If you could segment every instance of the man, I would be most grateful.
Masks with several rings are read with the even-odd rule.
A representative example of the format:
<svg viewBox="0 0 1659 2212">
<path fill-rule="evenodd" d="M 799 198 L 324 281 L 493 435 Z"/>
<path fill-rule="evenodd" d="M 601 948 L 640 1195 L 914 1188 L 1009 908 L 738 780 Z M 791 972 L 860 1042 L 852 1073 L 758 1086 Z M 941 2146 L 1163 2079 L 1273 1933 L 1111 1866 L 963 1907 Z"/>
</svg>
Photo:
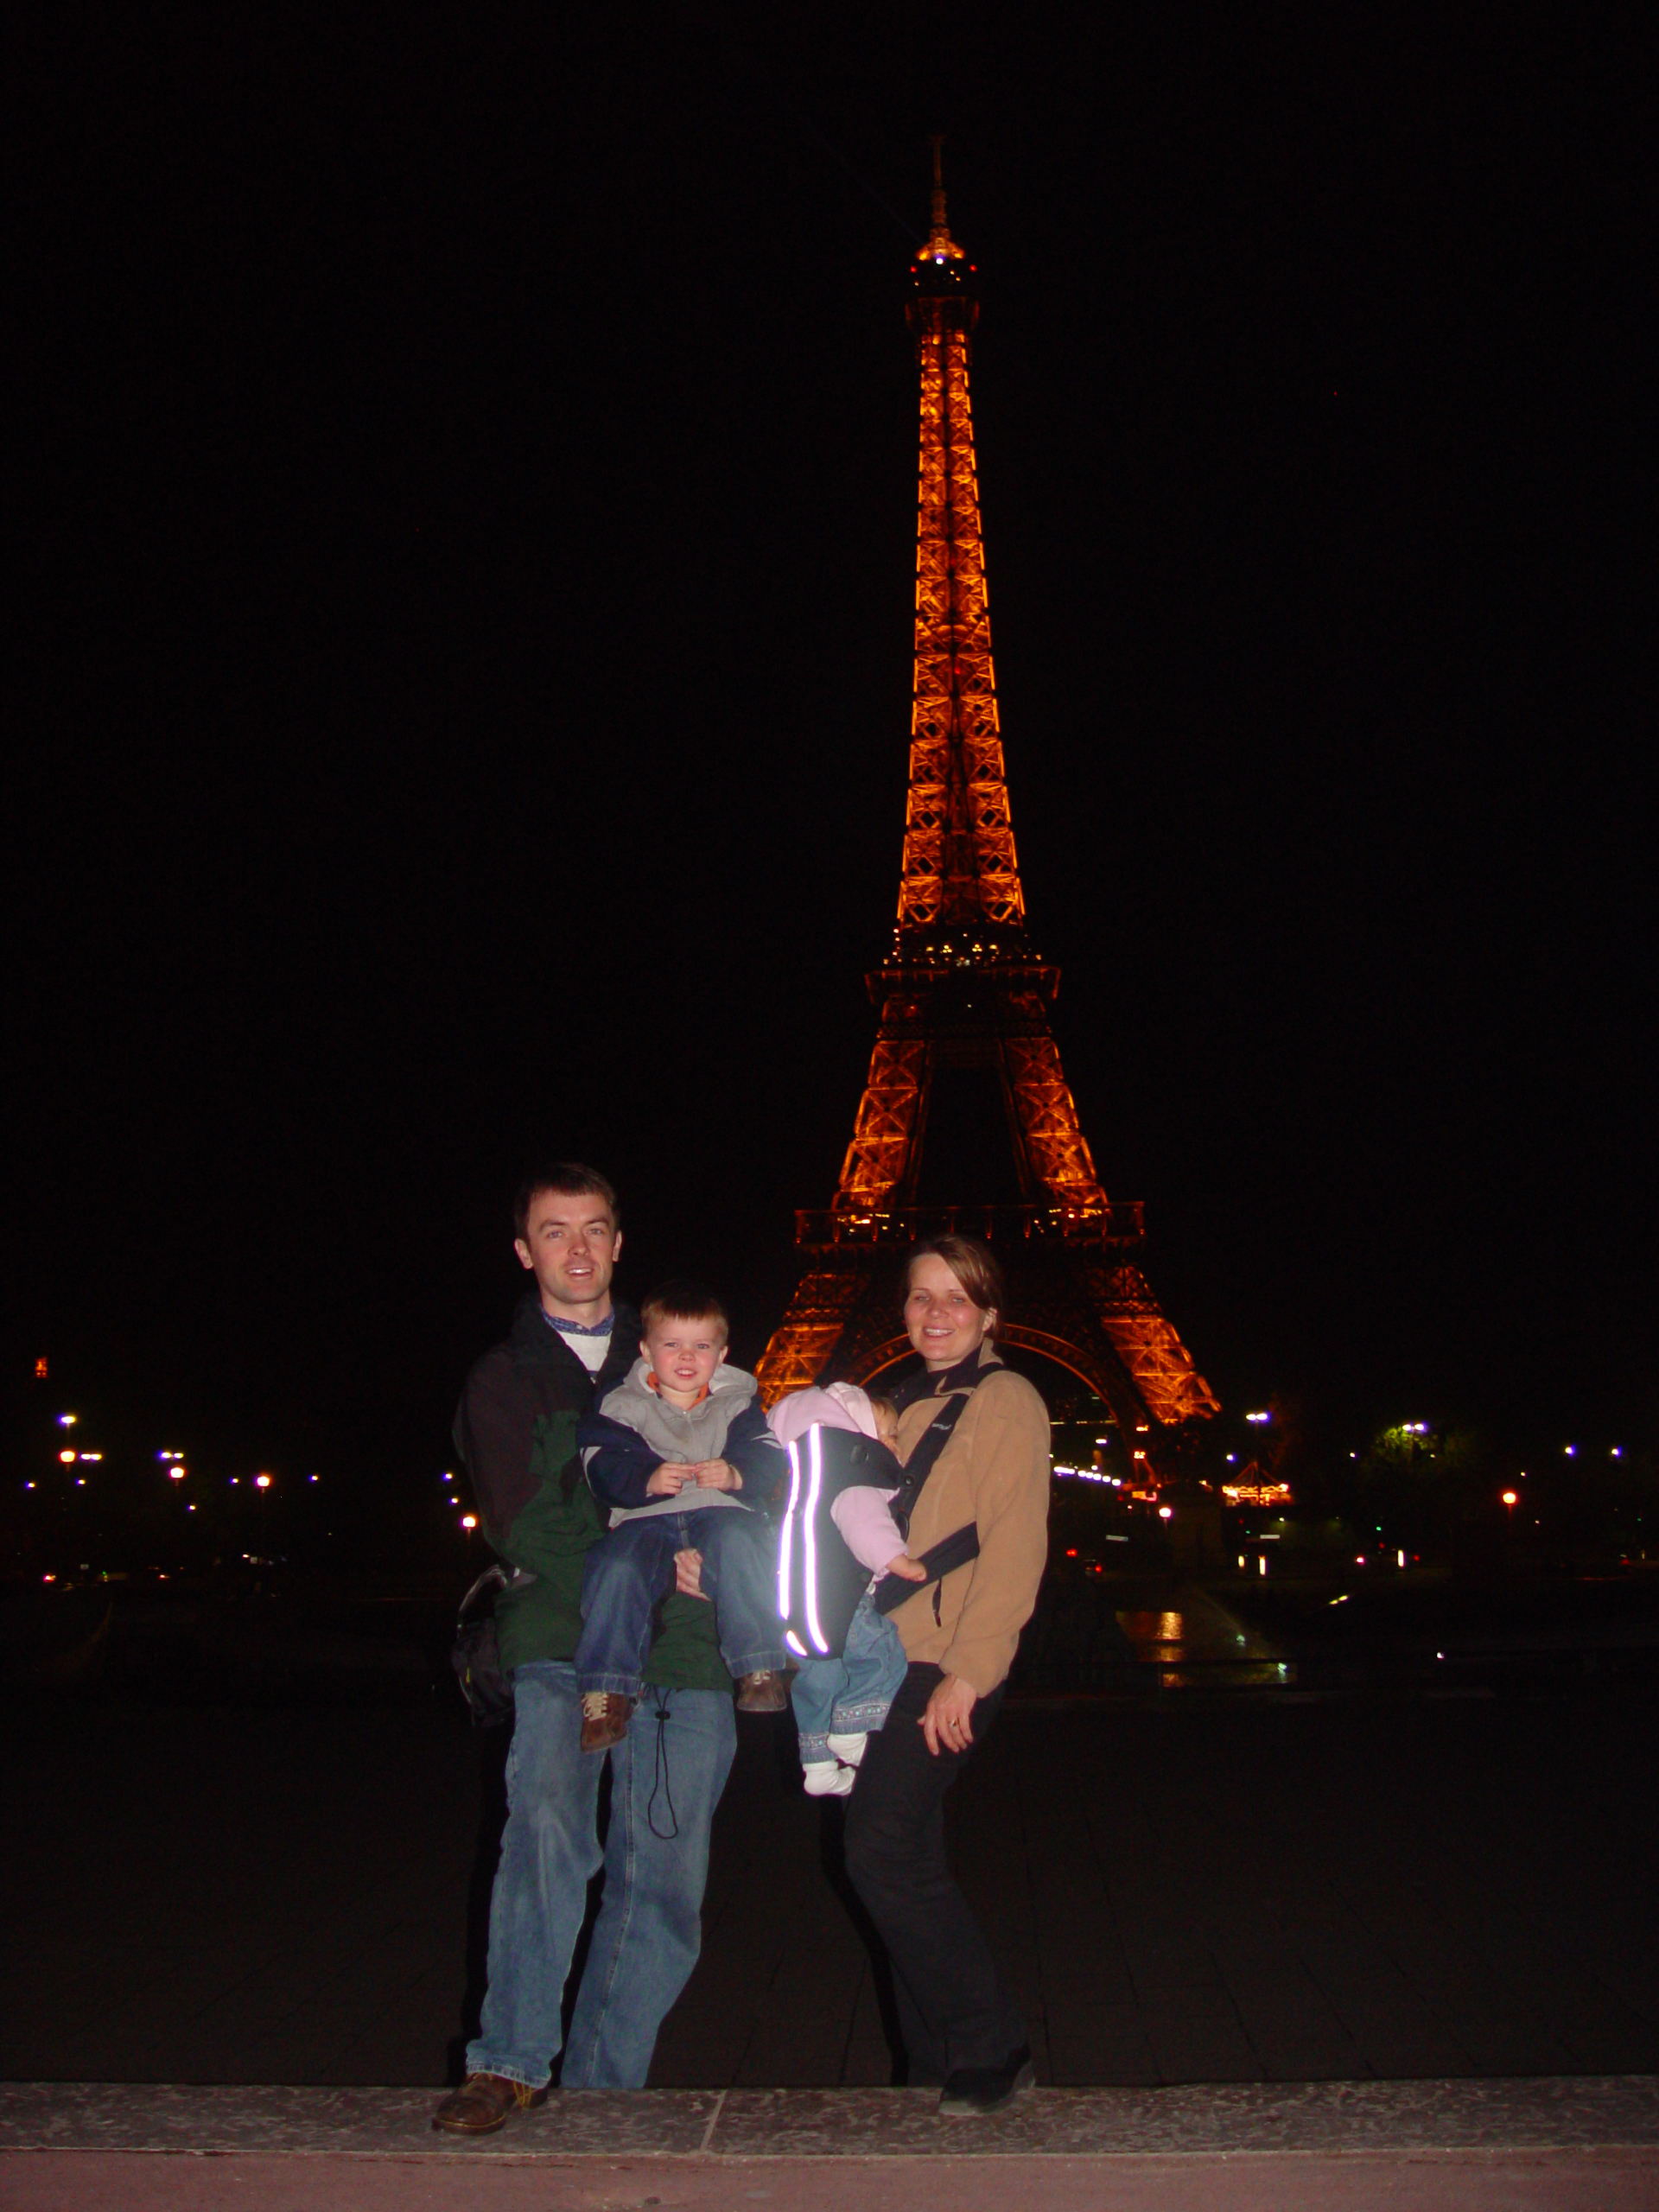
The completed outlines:
<svg viewBox="0 0 1659 2212">
<path fill-rule="evenodd" d="M 517 1310 L 511 1336 L 473 1368 L 457 1414 L 456 1437 L 490 1545 L 515 1572 L 496 1611 L 501 1662 L 515 1685 L 515 1728 L 506 1770 L 509 1811 L 492 1899 L 486 1988 L 479 2037 L 467 2047 L 466 2082 L 439 2105 L 432 2125 L 465 2135 L 494 2132 L 513 2112 L 543 2103 L 561 2041 L 561 2001 L 593 1874 L 606 1866 L 601 1906 L 579 1991 L 560 2080 L 568 2088 L 636 2088 L 645 2083 L 658 2027 L 698 1956 L 710 1822 L 731 1765 L 735 1734 L 730 1681 L 715 1642 L 710 1606 L 683 1593 L 670 1595 L 627 1733 L 612 1750 L 611 1822 L 603 1854 L 596 1840 L 601 1758 L 581 1753 L 581 1703 L 574 1666 L 585 1556 L 605 1528 L 576 1457 L 575 1424 L 591 1404 L 626 1375 L 641 1340 L 639 1315 L 612 1302 L 611 1281 L 622 1243 L 614 1192 L 602 1176 L 575 1163 L 557 1163 L 527 1177 L 517 1197 L 515 1253 L 535 1282 Z"/>
</svg>

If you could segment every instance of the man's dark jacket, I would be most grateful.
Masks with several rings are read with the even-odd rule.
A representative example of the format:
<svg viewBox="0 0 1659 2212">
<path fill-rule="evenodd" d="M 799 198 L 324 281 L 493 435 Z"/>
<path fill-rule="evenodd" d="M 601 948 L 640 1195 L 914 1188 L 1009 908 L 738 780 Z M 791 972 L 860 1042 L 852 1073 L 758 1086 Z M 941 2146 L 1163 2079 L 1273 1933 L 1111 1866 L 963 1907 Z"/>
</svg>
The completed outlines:
<svg viewBox="0 0 1659 2212">
<path fill-rule="evenodd" d="M 582 1475 L 576 1447 L 576 1425 L 594 1402 L 623 1379 L 639 1352 L 641 1331 L 637 1313 L 618 1305 L 604 1366 L 593 1376 L 550 1323 L 532 1291 L 520 1301 L 508 1339 L 482 1357 L 467 1378 L 455 1420 L 454 1436 L 490 1545 L 520 1576 L 498 1599 L 496 1617 L 501 1664 L 508 1669 L 533 1661 L 572 1659 L 581 1629 L 580 1598 L 586 1554 L 605 1531 L 604 1519 Z M 662 1608 L 662 1627 L 645 1669 L 648 1684 L 729 1690 L 731 1679 L 717 1652 L 712 1606 L 671 1594 Z"/>
</svg>

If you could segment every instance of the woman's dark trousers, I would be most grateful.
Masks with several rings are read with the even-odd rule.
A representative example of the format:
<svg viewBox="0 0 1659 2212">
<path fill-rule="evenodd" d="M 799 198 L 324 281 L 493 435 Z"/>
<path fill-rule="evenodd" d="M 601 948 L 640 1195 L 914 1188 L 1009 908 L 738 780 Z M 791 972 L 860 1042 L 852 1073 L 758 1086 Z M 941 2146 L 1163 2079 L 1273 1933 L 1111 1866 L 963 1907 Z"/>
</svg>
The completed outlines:
<svg viewBox="0 0 1659 2212">
<path fill-rule="evenodd" d="M 871 1735 L 846 1814 L 845 1853 L 847 1872 L 888 1950 L 912 2083 L 938 2084 L 961 2067 L 1001 2067 L 1028 2039 L 1026 2026 L 1001 1983 L 985 1940 L 946 1864 L 943 1801 L 972 1751 L 930 1753 L 919 1722 L 929 1696 L 942 1677 L 937 1665 L 911 1664 L 882 1731 Z M 1002 1701 L 1001 1687 L 973 1707 L 970 1724 L 976 1744 L 982 1740 Z"/>
</svg>

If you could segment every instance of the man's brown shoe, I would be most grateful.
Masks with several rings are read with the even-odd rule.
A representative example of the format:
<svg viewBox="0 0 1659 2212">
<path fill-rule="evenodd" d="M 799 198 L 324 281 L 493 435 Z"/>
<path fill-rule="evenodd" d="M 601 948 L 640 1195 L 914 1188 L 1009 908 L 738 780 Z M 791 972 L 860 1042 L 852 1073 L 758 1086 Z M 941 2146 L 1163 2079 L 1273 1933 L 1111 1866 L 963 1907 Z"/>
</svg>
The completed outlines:
<svg viewBox="0 0 1659 2212">
<path fill-rule="evenodd" d="M 787 1707 L 788 1697 L 783 1675 L 776 1671 L 760 1670 L 740 1678 L 736 1698 L 737 1710 L 747 1713 L 766 1713 L 781 1712 Z"/>
<path fill-rule="evenodd" d="M 584 1752 L 601 1752 L 620 1742 L 626 1734 L 632 1708 L 632 1700 L 619 1694 L 602 1692 L 584 1693 L 582 1701 L 581 1750 Z"/>
<path fill-rule="evenodd" d="M 544 2105 L 548 2095 L 546 2086 L 534 2090 L 510 2078 L 486 2072 L 470 2073 L 462 2086 L 446 2097 L 435 2112 L 431 2124 L 434 2128 L 468 2135 L 481 2135 L 499 2130 L 512 2113 Z"/>
</svg>

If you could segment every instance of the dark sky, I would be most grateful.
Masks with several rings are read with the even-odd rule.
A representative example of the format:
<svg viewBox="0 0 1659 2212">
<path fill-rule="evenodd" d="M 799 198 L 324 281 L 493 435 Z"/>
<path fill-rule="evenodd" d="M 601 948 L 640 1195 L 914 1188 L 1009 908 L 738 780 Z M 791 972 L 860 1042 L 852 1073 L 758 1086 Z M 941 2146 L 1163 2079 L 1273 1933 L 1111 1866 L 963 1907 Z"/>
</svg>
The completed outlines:
<svg viewBox="0 0 1659 2212">
<path fill-rule="evenodd" d="M 1016 832 L 1037 944 L 1063 966 L 1060 1047 L 1109 1190 L 1148 1203 L 1150 1276 L 1228 1403 L 1294 1391 L 1337 1433 L 1386 1414 L 1650 1434 L 1655 1427 L 1651 482 L 1646 11 L 1567 8 L 1091 11 L 898 10 L 830 7 L 391 11 L 38 10 L 13 55 L 11 500 L 7 1392 L 46 1351 L 60 1384 L 149 1440 L 403 1479 L 441 1464 L 455 1389 L 517 1295 L 506 1198 L 526 1154 L 588 1155 L 623 1185 L 634 1293 L 671 1268 L 728 1285 L 752 1360 L 790 1287 L 791 1209 L 828 1202 L 874 1030 L 861 978 L 891 939 L 906 772 L 914 518 L 914 367 L 901 312 L 925 205 L 927 131 L 945 130 L 951 219 L 983 276 L 974 389 L 995 634 Z"/>
</svg>

